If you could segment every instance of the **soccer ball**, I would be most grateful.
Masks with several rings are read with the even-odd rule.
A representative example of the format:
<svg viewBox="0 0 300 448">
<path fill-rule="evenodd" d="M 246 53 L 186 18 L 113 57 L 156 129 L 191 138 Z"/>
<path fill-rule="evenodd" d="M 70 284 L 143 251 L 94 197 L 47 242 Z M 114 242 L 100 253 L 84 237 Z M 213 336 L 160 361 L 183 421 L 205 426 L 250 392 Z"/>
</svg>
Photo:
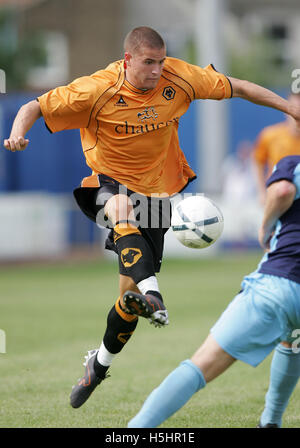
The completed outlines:
<svg viewBox="0 0 300 448">
<path fill-rule="evenodd" d="M 212 200 L 204 196 L 189 196 L 176 204 L 172 212 L 171 227 L 176 238 L 186 247 L 199 249 L 207 247 L 211 245 L 219 238 L 222 233 L 224 224 L 224 220 L 222 212 Z"/>
</svg>

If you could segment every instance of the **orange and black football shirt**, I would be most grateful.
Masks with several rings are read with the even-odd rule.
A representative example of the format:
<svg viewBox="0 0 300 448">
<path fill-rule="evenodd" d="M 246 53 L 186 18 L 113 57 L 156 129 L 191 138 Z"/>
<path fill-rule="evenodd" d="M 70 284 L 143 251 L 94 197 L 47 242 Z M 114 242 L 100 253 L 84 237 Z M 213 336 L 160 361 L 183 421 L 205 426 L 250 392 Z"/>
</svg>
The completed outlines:
<svg viewBox="0 0 300 448">
<path fill-rule="evenodd" d="M 254 150 L 254 157 L 257 163 L 267 167 L 268 175 L 270 175 L 274 167 L 283 157 L 291 155 L 300 155 L 300 136 L 293 135 L 290 131 L 287 122 L 283 122 L 281 123 L 266 127 L 259 135 Z"/>
<path fill-rule="evenodd" d="M 205 68 L 201 68 L 178 59 L 167 57 L 164 66 L 160 80 L 154 89 L 145 91 L 137 89 L 125 80 L 124 60 L 110 64 L 105 70 L 100 70 L 93 74 L 76 79 L 68 85 L 56 88 L 38 98 L 44 119 L 51 132 L 79 128 L 83 150 L 87 164 L 91 169 L 93 174 L 101 173 L 110 176 L 133 191 L 149 196 L 153 194 L 174 194 L 183 189 L 188 182 L 196 176 L 189 166 L 179 144 L 178 133 L 179 119 L 187 110 L 192 101 L 198 99 L 210 99 L 219 100 L 231 97 L 232 91 L 229 80 L 222 74 L 215 71 L 212 65 Z"/>
</svg>

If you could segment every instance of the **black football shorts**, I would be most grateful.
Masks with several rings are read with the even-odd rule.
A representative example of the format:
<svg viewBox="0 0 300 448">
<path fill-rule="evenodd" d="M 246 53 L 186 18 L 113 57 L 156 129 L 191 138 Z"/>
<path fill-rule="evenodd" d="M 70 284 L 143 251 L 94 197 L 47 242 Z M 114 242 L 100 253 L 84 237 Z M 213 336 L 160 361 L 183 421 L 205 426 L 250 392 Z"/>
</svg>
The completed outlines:
<svg viewBox="0 0 300 448">
<path fill-rule="evenodd" d="M 104 207 L 109 198 L 118 194 L 125 194 L 131 198 L 134 207 L 136 223 L 142 235 L 148 243 L 153 255 L 153 259 L 155 268 L 155 272 L 159 272 L 162 260 L 164 244 L 164 236 L 170 226 L 171 214 L 171 204 L 169 198 L 148 197 L 134 192 L 128 189 L 117 181 L 103 174 L 98 175 L 100 187 L 80 187 L 74 190 L 74 196 L 77 203 L 84 214 L 99 225 L 111 229 L 105 242 L 105 249 L 112 250 L 118 254 L 118 252 L 113 240 L 113 232 L 112 225 L 108 219 L 104 215 Z M 120 274 L 127 275 L 123 263 L 119 263 L 119 268 Z"/>
</svg>

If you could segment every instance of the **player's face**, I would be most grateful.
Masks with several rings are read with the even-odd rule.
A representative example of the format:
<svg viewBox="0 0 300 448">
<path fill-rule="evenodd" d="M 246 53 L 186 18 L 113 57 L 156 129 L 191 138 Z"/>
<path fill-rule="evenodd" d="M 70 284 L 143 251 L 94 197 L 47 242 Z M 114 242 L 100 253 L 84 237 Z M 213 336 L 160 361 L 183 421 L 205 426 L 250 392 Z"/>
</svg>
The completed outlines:
<svg viewBox="0 0 300 448">
<path fill-rule="evenodd" d="M 139 89 L 154 89 L 156 86 L 160 78 L 166 56 L 166 48 L 156 49 L 145 47 L 141 47 L 139 50 L 133 53 L 125 52 L 126 74 L 126 78 L 133 86 Z"/>
</svg>

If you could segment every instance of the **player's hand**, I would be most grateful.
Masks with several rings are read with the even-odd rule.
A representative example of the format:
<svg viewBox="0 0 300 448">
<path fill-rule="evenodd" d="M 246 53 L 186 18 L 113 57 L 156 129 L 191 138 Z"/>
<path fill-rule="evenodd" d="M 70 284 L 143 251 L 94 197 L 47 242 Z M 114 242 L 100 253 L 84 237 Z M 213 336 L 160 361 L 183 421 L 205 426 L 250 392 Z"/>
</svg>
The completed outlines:
<svg viewBox="0 0 300 448">
<path fill-rule="evenodd" d="M 9 139 L 5 139 L 4 142 L 4 147 L 8 150 L 9 150 L 13 152 L 18 151 L 22 151 L 28 146 L 29 142 L 29 140 L 21 136 L 17 137 L 10 137 Z"/>
<path fill-rule="evenodd" d="M 270 242 L 274 232 L 266 232 L 264 228 L 262 227 L 260 227 L 258 234 L 258 238 L 260 246 L 266 251 L 268 252 L 270 249 Z"/>
<path fill-rule="evenodd" d="M 299 104 L 293 104 L 291 101 L 290 104 L 290 114 L 295 120 L 297 124 L 297 127 L 300 131 L 300 106 L 297 105 Z"/>
</svg>

